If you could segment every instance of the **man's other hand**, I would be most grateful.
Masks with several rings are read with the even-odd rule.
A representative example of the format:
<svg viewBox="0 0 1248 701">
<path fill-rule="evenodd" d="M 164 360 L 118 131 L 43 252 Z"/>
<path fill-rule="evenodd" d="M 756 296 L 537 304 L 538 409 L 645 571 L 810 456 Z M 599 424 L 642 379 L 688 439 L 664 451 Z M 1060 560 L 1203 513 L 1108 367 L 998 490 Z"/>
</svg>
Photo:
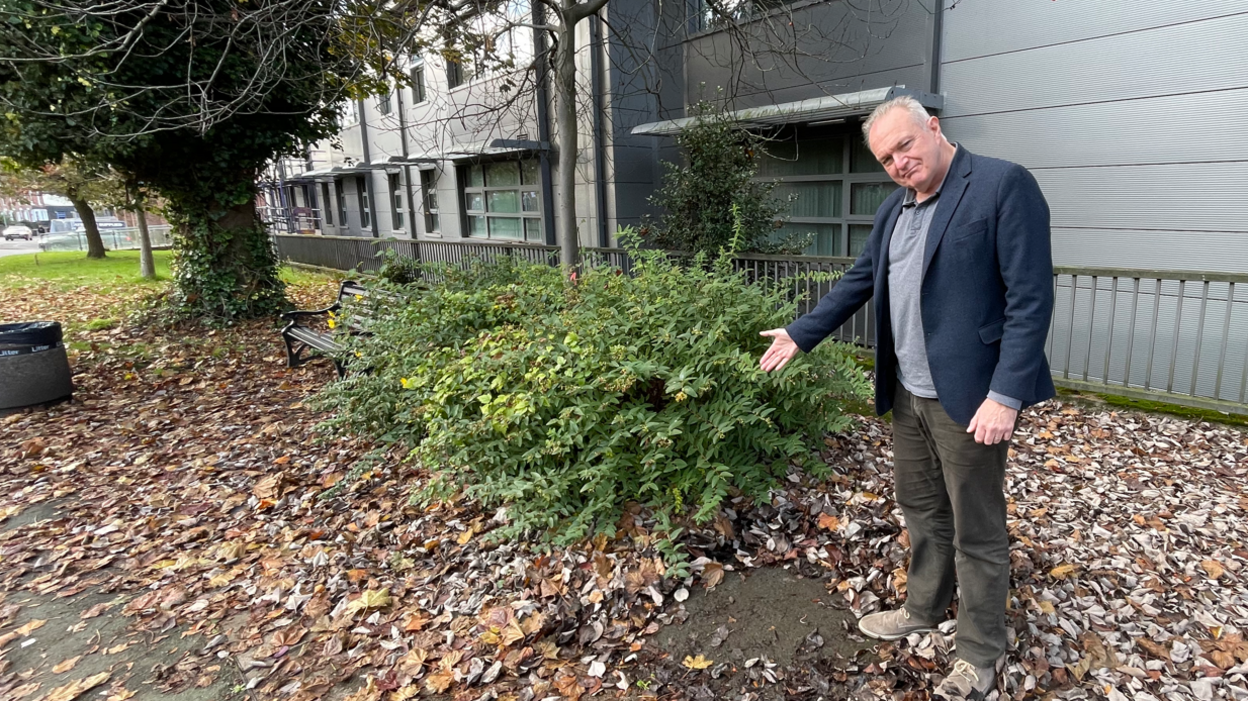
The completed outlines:
<svg viewBox="0 0 1248 701">
<path fill-rule="evenodd" d="M 766 372 L 782 369 L 800 350 L 784 328 L 780 328 L 761 332 L 760 335 L 773 338 L 771 345 L 761 358 L 760 363 L 761 369 Z"/>
<path fill-rule="evenodd" d="M 999 403 L 991 399 L 986 399 L 981 405 L 972 419 L 966 432 L 974 434 L 977 443 L 992 445 L 1008 439 L 1013 432 L 1018 414 L 1017 410 Z"/>
</svg>

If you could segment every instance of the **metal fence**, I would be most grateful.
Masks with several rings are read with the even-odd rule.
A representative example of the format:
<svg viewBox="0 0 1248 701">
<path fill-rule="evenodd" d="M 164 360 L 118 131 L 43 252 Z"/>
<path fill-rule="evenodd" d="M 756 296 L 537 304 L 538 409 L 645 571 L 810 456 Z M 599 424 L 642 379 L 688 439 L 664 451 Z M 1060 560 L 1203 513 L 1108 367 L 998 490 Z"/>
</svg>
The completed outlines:
<svg viewBox="0 0 1248 701">
<path fill-rule="evenodd" d="M 1248 275 L 1060 267 L 1054 269 L 1055 309 L 1046 348 L 1055 381 L 1067 387 L 1177 403 L 1248 415 Z M 492 260 L 507 257 L 557 265 L 559 250 L 553 246 L 483 242 L 448 242 L 316 236 L 274 235 L 280 257 L 289 262 L 342 271 L 376 272 L 382 263 L 377 254 L 386 249 L 420 261 L 460 264 L 472 259 Z M 737 257 L 734 264 L 750 281 L 766 280 L 789 287 L 801 313 L 809 310 L 834 284 L 811 274 L 843 272 L 854 263 L 850 257 L 798 257 L 746 254 Z M 840 340 L 873 348 L 876 340 L 875 320 L 868 304 L 833 335 Z M 620 249 L 583 248 L 583 253 L 589 264 L 606 264 L 629 270 L 633 261 Z"/>
<path fill-rule="evenodd" d="M 88 247 L 85 234 L 81 232 L 46 233 L 37 240 L 42 251 L 86 251 Z M 101 229 L 100 234 L 105 248 L 109 250 L 136 250 L 140 248 L 140 236 L 138 228 L 123 228 L 121 229 Z M 170 236 L 171 226 L 166 225 L 149 226 L 149 235 L 152 247 L 169 247 L 172 243 Z"/>
</svg>

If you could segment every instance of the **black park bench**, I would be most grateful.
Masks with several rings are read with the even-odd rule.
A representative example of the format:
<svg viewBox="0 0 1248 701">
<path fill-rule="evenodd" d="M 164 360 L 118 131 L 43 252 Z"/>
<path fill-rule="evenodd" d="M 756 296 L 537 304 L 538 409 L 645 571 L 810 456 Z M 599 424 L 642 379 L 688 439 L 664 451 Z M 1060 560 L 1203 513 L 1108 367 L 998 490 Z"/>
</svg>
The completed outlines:
<svg viewBox="0 0 1248 701">
<path fill-rule="evenodd" d="M 342 326 L 345 333 L 360 335 L 368 333 L 367 326 L 369 319 L 366 310 L 357 309 L 350 316 L 333 316 L 342 309 L 344 301 L 374 299 L 400 303 L 407 301 L 403 297 L 392 292 L 369 288 L 354 280 L 346 280 L 341 283 L 336 302 L 324 309 L 312 310 L 295 310 L 282 313 L 282 319 L 288 322 L 281 333 L 286 346 L 288 367 L 293 368 L 303 364 L 317 356 L 331 358 L 340 379 L 346 374 L 345 348 L 335 340 L 333 330 L 321 330 L 313 326 L 327 326 L 330 319 Z M 324 324 L 318 323 L 322 319 L 326 320 Z"/>
</svg>

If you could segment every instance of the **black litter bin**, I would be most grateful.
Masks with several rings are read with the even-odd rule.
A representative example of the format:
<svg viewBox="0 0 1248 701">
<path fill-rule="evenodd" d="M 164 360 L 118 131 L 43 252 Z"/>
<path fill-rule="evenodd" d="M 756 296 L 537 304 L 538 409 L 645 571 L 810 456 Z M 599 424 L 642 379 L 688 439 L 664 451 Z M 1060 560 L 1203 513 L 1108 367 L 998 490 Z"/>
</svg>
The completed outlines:
<svg viewBox="0 0 1248 701">
<path fill-rule="evenodd" d="M 27 322 L 0 325 L 0 414 L 26 407 L 51 403 L 69 399 L 73 390 L 71 370 L 63 343 L 61 325 L 57 322 Z"/>
</svg>

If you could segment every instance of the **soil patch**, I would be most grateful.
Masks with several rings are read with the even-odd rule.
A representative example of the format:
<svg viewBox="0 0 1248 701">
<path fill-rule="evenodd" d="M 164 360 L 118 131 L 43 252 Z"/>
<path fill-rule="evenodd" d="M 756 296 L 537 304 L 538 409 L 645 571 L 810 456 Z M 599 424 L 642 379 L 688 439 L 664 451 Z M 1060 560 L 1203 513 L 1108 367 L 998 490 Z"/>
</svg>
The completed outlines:
<svg viewBox="0 0 1248 701">
<path fill-rule="evenodd" d="M 823 580 L 813 579 L 779 568 L 762 568 L 746 574 L 731 573 L 713 590 L 696 589 L 684 604 L 688 617 L 684 624 L 667 626 L 653 639 L 658 648 L 678 660 L 699 655 L 716 662 L 727 661 L 739 666 L 757 657 L 786 667 L 794 662 L 799 649 L 816 658 L 852 658 L 872 646 L 857 633 L 855 617 L 849 612 L 833 608 L 834 595 L 828 591 Z"/>
<path fill-rule="evenodd" d="M 106 692 L 98 698 L 131 699 L 135 701 L 224 701 L 241 698 L 242 679 L 234 662 L 227 658 L 205 666 L 184 664 L 204 649 L 203 636 L 182 636 L 183 627 L 175 625 L 160 633 L 132 629 L 128 618 L 118 614 L 130 596 L 93 590 L 62 598 L 14 592 L 0 598 L 0 609 L 6 610 L 0 634 L 18 633 L 0 648 L 0 673 L 0 698 L 41 698 L 54 689 L 77 683 L 96 689 L 85 696 Z"/>
</svg>

